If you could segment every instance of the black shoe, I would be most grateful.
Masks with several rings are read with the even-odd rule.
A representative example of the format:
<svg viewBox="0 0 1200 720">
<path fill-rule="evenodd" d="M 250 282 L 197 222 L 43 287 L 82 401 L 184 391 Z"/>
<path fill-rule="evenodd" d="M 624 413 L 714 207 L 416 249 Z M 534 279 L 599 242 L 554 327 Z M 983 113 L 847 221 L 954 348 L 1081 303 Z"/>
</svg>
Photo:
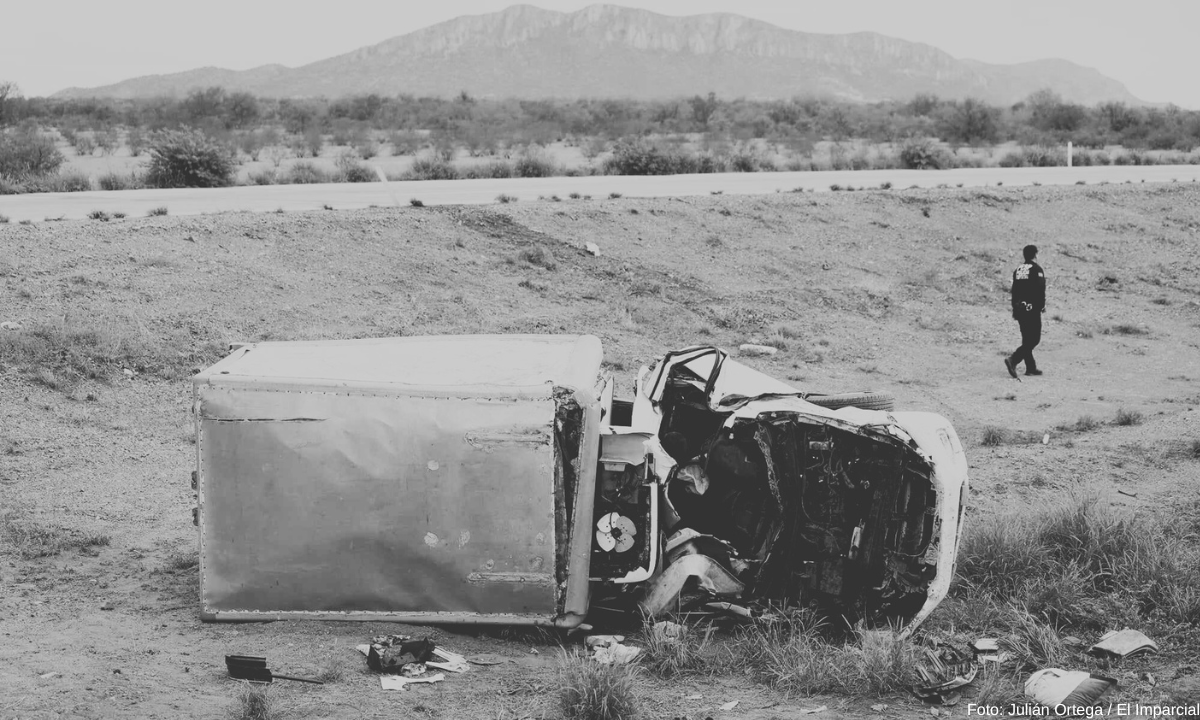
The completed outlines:
<svg viewBox="0 0 1200 720">
<path fill-rule="evenodd" d="M 1032 369 L 1027 369 L 1024 375 L 1031 376 L 1039 376 L 1043 374 L 1041 370 L 1034 368 Z"/>
<path fill-rule="evenodd" d="M 1017 373 L 1015 364 L 1011 357 L 1005 357 L 1004 362 L 1005 366 L 1009 374 L 1014 378 L 1019 378 Z"/>
</svg>

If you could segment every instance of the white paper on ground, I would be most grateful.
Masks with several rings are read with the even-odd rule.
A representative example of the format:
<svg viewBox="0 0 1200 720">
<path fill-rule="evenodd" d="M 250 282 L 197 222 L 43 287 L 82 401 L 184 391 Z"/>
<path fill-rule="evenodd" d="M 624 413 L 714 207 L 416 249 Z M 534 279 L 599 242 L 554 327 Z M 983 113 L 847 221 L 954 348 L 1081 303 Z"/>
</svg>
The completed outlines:
<svg viewBox="0 0 1200 720">
<path fill-rule="evenodd" d="M 380 677 L 382 690 L 405 690 L 407 685 L 414 684 L 423 684 L 440 682 L 444 680 L 444 674 L 440 673 L 431 676 L 418 678 L 410 678 L 394 675 L 384 675 Z"/>
</svg>

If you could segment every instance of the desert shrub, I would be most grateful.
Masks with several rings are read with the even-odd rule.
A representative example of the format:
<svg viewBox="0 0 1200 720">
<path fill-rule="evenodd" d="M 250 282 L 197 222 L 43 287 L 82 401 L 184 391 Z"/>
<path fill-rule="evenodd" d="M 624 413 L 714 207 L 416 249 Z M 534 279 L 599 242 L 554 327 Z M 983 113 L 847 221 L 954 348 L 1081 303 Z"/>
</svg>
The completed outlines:
<svg viewBox="0 0 1200 720">
<path fill-rule="evenodd" d="M 731 172 L 755 172 L 759 170 L 763 162 L 761 158 L 750 152 L 743 150 L 739 150 L 730 154 L 728 158 L 728 166 Z"/>
<path fill-rule="evenodd" d="M 1100 424 L 1093 416 L 1085 414 L 1076 419 L 1073 423 L 1064 424 L 1057 426 L 1057 429 L 1064 431 L 1087 432 L 1094 430 L 1099 427 Z"/>
<path fill-rule="evenodd" d="M 1129 426 L 1141 424 L 1144 418 L 1143 414 L 1136 410 L 1131 410 L 1124 408 L 1119 408 L 1114 421 L 1117 426 Z"/>
<path fill-rule="evenodd" d="M 131 156 L 135 157 L 139 156 L 144 152 L 146 144 L 146 139 L 144 134 L 140 128 L 135 127 L 129 129 L 126 134 L 126 143 L 129 149 Z"/>
<path fill-rule="evenodd" d="M 513 163 L 513 176 L 525 178 L 546 177 L 551 177 L 558 174 L 558 168 L 544 151 L 538 147 L 529 147 Z"/>
<path fill-rule="evenodd" d="M 392 155 L 413 155 L 420 149 L 425 139 L 418 133 L 408 130 L 393 131 L 388 136 L 388 142 L 392 147 Z"/>
<path fill-rule="evenodd" d="M 376 156 L 379 152 L 379 147 L 378 143 L 370 139 L 357 141 L 354 145 L 354 150 L 361 159 L 366 160 Z"/>
<path fill-rule="evenodd" d="M 946 151 L 939 147 L 930 138 L 911 138 L 903 143 L 898 154 L 898 158 L 902 167 L 906 169 L 943 169 L 951 166 L 951 159 Z"/>
<path fill-rule="evenodd" d="M 427 157 L 414 160 L 412 167 L 405 177 L 412 180 L 450 180 L 458 178 L 458 174 L 454 166 L 448 162 L 438 157 Z"/>
<path fill-rule="evenodd" d="M 514 176 L 514 169 L 512 165 L 504 161 L 498 160 L 471 166 L 460 171 L 459 176 L 465 179 L 509 178 Z"/>
<path fill-rule="evenodd" d="M 77 133 L 72 140 L 72 145 L 76 151 L 77 155 L 81 157 L 87 156 L 91 156 L 94 152 L 96 148 L 96 143 L 91 133 Z"/>
<path fill-rule="evenodd" d="M 92 189 L 91 179 L 87 174 L 73 170 L 68 170 L 52 174 L 37 176 L 27 176 L 11 183 L 2 182 L 3 179 L 0 175 L 0 194 L 17 193 L 62 192 L 75 192 L 88 191 Z"/>
<path fill-rule="evenodd" d="M 111 171 L 98 177 L 96 182 L 100 190 L 123 190 L 138 189 L 144 187 L 142 180 L 135 172 L 125 176 Z"/>
<path fill-rule="evenodd" d="M 512 202 L 516 202 L 518 198 L 514 196 L 502 193 L 496 197 L 497 202 L 503 204 L 507 204 Z"/>
<path fill-rule="evenodd" d="M 0 133 L 0 175 L 14 178 L 49 175 L 57 172 L 65 159 L 61 152 L 57 150 L 52 139 L 30 130 Z"/>
<path fill-rule="evenodd" d="M 281 178 L 281 182 L 287 184 L 309 184 L 328 183 L 333 181 L 332 175 L 324 170 L 318 167 L 314 163 L 306 161 L 300 161 L 291 166 Z"/>
<path fill-rule="evenodd" d="M 1103 330 L 1104 334 L 1131 335 L 1144 335 L 1149 334 L 1148 330 L 1140 326 L 1132 324 L 1119 324 Z"/>
<path fill-rule="evenodd" d="M 115 128 L 109 128 L 95 133 L 95 141 L 97 146 L 101 151 L 103 155 L 110 155 L 120 147 L 121 140 L 119 131 Z"/>
<path fill-rule="evenodd" d="M 685 159 L 680 157 L 680 170 L 691 173 L 706 174 L 718 173 L 726 171 L 726 162 L 721 158 L 711 153 L 702 153 L 692 158 Z"/>
<path fill-rule="evenodd" d="M 981 437 L 981 445 L 986 446 L 996 446 L 1003 445 L 1008 439 L 1008 433 L 1004 430 L 996 426 L 987 426 L 984 430 Z"/>
<path fill-rule="evenodd" d="M 604 170 L 605 174 L 628 175 L 665 175 L 695 172 L 696 162 L 677 152 L 665 151 L 643 140 L 620 140 L 614 147 L 612 156 L 604 161 Z"/>
<path fill-rule="evenodd" d="M 234 162 L 228 149 L 199 130 L 186 129 L 161 131 L 153 136 L 149 144 L 150 160 L 145 177 L 148 186 L 162 188 L 194 187 L 198 188 L 221 187 L 231 184 L 234 170 Z"/>
<path fill-rule="evenodd" d="M 304 151 L 309 155 L 317 158 L 320 154 L 324 144 L 324 138 L 319 129 L 314 127 L 308 129 L 303 135 L 301 139 L 301 145 Z M 296 154 L 300 157 L 300 152 Z"/>
<path fill-rule="evenodd" d="M 100 210 L 94 210 L 87 214 L 88 219 L 103 221 L 107 222 L 110 218 L 110 215 L 104 211 Z"/>
<path fill-rule="evenodd" d="M 158 206 L 160 207 L 153 208 L 147 212 L 147 216 L 151 217 L 160 216 L 164 216 L 168 215 L 168 209 L 164 206 Z"/>
<path fill-rule="evenodd" d="M 358 159 L 352 151 L 343 151 L 336 159 L 335 164 L 337 168 L 339 179 L 343 182 L 357 183 L 362 182 L 375 182 L 377 178 L 373 170 Z"/>
<path fill-rule="evenodd" d="M 275 185 L 278 179 L 277 174 L 274 169 L 264 169 L 248 173 L 248 181 L 253 185 Z"/>
<path fill-rule="evenodd" d="M 557 266 L 556 260 L 550 250 L 540 245 L 524 249 L 518 254 L 518 259 L 523 262 L 536 266 L 542 267 L 547 270 L 555 270 Z"/>
</svg>

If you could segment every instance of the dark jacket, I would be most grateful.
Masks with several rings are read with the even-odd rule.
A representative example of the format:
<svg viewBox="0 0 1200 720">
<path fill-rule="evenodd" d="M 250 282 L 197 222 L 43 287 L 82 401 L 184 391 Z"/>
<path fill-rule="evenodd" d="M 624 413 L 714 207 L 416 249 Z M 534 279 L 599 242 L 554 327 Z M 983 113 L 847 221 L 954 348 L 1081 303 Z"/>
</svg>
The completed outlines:
<svg viewBox="0 0 1200 720">
<path fill-rule="evenodd" d="M 1042 268 L 1035 262 L 1026 262 L 1014 270 L 1011 294 L 1011 300 L 1014 317 L 1021 313 L 1040 313 L 1044 311 L 1045 305 L 1045 278 Z"/>
</svg>

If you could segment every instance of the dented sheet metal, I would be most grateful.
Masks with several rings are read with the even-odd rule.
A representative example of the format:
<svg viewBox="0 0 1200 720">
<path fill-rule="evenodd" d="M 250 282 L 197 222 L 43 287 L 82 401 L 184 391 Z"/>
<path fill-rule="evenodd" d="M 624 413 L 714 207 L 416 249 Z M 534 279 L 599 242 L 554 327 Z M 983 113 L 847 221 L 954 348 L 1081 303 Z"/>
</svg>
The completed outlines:
<svg viewBox="0 0 1200 720">
<path fill-rule="evenodd" d="M 577 444 L 568 454 L 576 511 L 590 515 L 597 447 L 599 341 L 537 338 L 516 353 L 520 335 L 504 343 L 483 343 L 495 356 L 515 362 L 532 354 L 556 356 L 561 366 L 504 368 L 465 374 L 466 384 L 447 394 L 444 387 L 467 362 L 447 360 L 444 346 L 431 356 L 449 367 L 405 373 L 403 367 L 376 368 L 358 355 L 380 350 L 382 362 L 416 358 L 420 339 L 400 339 L 404 352 L 387 343 L 354 344 L 350 371 L 328 358 L 338 350 L 286 344 L 308 359 L 299 364 L 271 343 L 247 346 L 236 358 L 259 357 L 257 365 L 220 364 L 196 380 L 195 403 L 198 437 L 202 617 L 215 620 L 266 617 L 336 617 L 489 622 L 573 622 L 586 612 L 588 536 L 572 538 L 574 523 L 559 503 L 566 473 L 555 431 L 561 398 L 574 398 Z M 591 377 L 591 383 L 579 389 L 554 384 L 555 377 Z M 318 368 L 311 361 L 314 354 L 328 363 Z M 261 361 L 274 354 L 278 367 Z M 403 393 L 387 384 L 403 381 Z M 411 380 L 436 384 L 424 389 Z"/>
<path fill-rule="evenodd" d="M 237 405 L 243 393 L 214 390 L 203 398 L 201 469 L 207 481 L 203 486 L 204 600 L 208 610 L 296 610 L 486 612 L 555 614 L 553 473 L 554 461 L 549 422 L 555 410 L 551 401 L 505 404 L 482 401 L 407 398 L 403 401 L 359 396 L 255 392 L 254 402 L 324 406 L 322 423 L 231 423 L 207 418 L 216 405 Z M 537 442 L 479 448 L 466 439 L 474 433 L 498 434 L 515 422 L 524 428 L 539 420 L 545 424 Z M 497 578 L 514 572 L 527 581 L 516 583 Z"/>
</svg>

